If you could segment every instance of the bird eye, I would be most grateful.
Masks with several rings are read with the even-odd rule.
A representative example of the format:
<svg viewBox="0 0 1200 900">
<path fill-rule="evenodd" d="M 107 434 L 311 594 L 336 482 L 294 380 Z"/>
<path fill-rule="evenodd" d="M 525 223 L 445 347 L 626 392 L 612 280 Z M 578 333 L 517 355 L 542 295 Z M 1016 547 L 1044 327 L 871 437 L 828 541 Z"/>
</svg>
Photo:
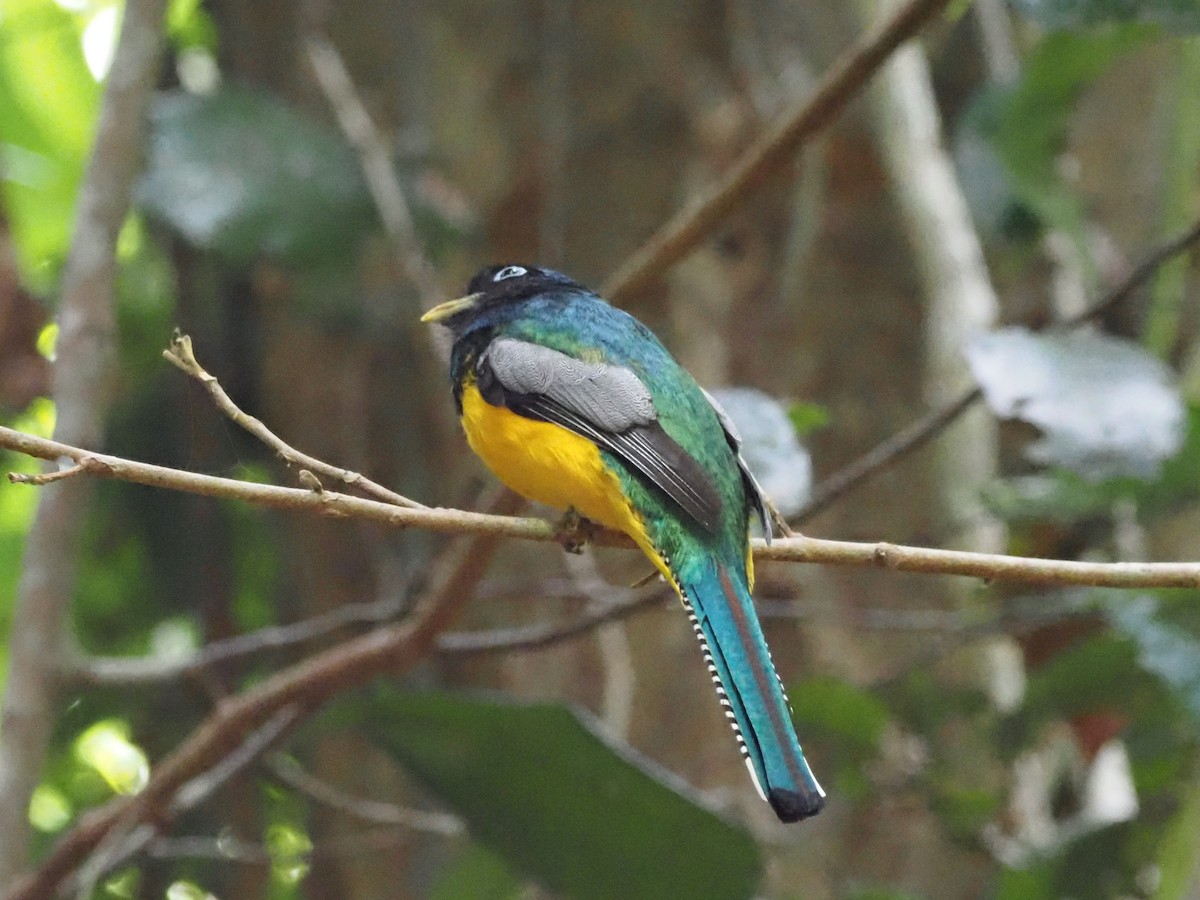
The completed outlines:
<svg viewBox="0 0 1200 900">
<path fill-rule="evenodd" d="M 496 273 L 493 279 L 494 283 L 509 279 L 526 275 L 527 271 L 524 267 L 514 265 L 505 267 Z"/>
</svg>

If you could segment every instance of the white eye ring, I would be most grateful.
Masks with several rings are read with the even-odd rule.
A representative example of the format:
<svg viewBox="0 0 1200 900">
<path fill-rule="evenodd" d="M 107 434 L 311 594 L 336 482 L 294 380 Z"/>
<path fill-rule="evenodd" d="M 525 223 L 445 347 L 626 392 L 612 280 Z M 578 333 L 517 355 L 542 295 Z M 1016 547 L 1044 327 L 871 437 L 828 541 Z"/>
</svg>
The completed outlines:
<svg viewBox="0 0 1200 900">
<path fill-rule="evenodd" d="M 527 275 L 527 270 L 521 266 L 512 265 L 504 268 L 495 274 L 492 282 L 498 282 L 512 278 Z"/>
</svg>

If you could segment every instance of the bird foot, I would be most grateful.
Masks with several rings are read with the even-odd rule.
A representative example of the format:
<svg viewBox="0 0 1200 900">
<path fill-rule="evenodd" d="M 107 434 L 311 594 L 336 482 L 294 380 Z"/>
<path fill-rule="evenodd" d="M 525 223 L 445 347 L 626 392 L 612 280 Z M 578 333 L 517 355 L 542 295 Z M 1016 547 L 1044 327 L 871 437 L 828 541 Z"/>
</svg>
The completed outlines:
<svg viewBox="0 0 1200 900">
<path fill-rule="evenodd" d="M 600 529 L 592 522 L 579 514 L 574 508 L 568 510 L 556 524 L 555 529 L 555 539 L 566 552 L 574 554 L 582 554 L 583 550 L 591 543 Z"/>
</svg>

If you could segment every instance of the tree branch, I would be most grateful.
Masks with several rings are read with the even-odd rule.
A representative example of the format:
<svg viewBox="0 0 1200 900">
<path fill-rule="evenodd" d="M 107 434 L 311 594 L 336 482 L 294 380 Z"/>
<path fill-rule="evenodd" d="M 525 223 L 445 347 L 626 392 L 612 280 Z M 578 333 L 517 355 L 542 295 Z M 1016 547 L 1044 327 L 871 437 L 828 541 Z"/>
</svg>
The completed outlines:
<svg viewBox="0 0 1200 900">
<path fill-rule="evenodd" d="M 799 146 L 830 124 L 898 46 L 918 33 L 923 26 L 947 7 L 951 0 L 911 0 L 902 9 L 865 34 L 852 49 L 841 55 L 835 66 L 818 85 L 813 94 L 785 113 L 745 152 L 722 179 L 654 233 L 604 284 L 601 293 L 614 302 L 623 302 L 637 294 L 698 245 L 750 191 L 763 183 L 768 175 L 793 156 Z"/>
<path fill-rule="evenodd" d="M 0 426 L 0 447 L 44 459 L 55 460 L 64 457 L 74 460 L 89 474 L 155 487 L 165 488 L 223 499 L 235 499 L 272 509 L 313 512 L 335 518 L 355 517 L 395 527 L 419 527 L 451 534 L 486 534 L 542 541 L 554 541 L 557 531 L 548 523 L 539 519 L 522 519 L 442 508 L 410 508 L 325 490 L 314 490 L 260 484 L 201 474 L 96 453 Z M 596 542 L 608 546 L 633 546 L 632 542 L 622 535 L 603 533 Z"/>
<path fill-rule="evenodd" d="M 95 896 L 97 883 L 110 872 L 144 850 L 169 821 L 198 806 L 261 755 L 284 734 L 295 721 L 299 711 L 295 706 L 283 707 L 231 752 L 227 754 L 208 770 L 189 781 L 177 791 L 164 816 L 159 816 L 151 823 L 135 820 L 124 826 L 116 825 L 80 868 L 75 880 L 78 884 L 77 895 L 84 900 Z"/>
<path fill-rule="evenodd" d="M 793 525 L 802 526 L 844 495 L 867 481 L 872 476 L 925 444 L 982 397 L 981 389 L 974 387 L 934 409 L 823 480 L 816 486 L 810 499 L 790 520 Z M 1061 323 L 1060 327 L 1070 328 L 1095 321 L 1132 296 L 1135 291 L 1150 281 L 1159 268 L 1173 258 L 1200 243 L 1200 217 L 1191 225 L 1149 252 L 1133 268 L 1122 281 L 1081 313 Z"/>
<path fill-rule="evenodd" d="M 376 824 L 398 826 L 440 835 L 455 836 L 463 834 L 465 830 L 463 822 L 452 814 L 410 809 L 393 804 L 349 795 L 312 775 L 292 759 L 280 754 L 265 760 L 265 766 L 277 780 L 319 803 L 359 819 Z"/>
<path fill-rule="evenodd" d="M 341 518 L 356 517 L 395 527 L 419 527 L 447 533 L 514 538 L 546 542 L 557 540 L 557 530 L 544 520 L 439 508 L 412 509 L 327 491 L 320 492 L 251 483 L 183 471 L 90 452 L 0 426 L 0 447 L 47 459 L 71 458 L 93 475 L 228 499 L 236 499 L 270 508 L 323 514 Z M 874 543 L 827 540 L 796 535 L 766 544 L 759 538 L 751 542 L 755 559 L 854 566 L 1027 582 L 1135 588 L 1162 587 L 1200 587 L 1200 563 L 1100 563 L 1039 559 Z M 603 546 L 633 548 L 633 543 L 625 536 L 597 528 L 593 542 Z"/>
<path fill-rule="evenodd" d="M 251 658 L 260 659 L 264 652 L 282 650 L 308 644 L 353 625 L 371 625 L 397 618 L 404 605 L 402 597 L 380 601 L 349 604 L 314 617 L 283 625 L 266 627 L 204 645 L 191 654 L 182 657 L 134 656 L 85 656 L 69 661 L 64 667 L 63 678 L 76 685 L 125 687 L 158 684 L 168 680 L 196 675 L 220 665 Z"/>
<path fill-rule="evenodd" d="M 668 593 L 660 591 L 626 602 L 593 609 L 565 623 L 541 623 L 532 625 L 472 632 L 454 632 L 441 635 L 437 644 L 439 652 L 449 655 L 469 655 L 540 650 L 579 637 L 604 624 L 622 619 L 661 603 L 668 597 Z"/>
<path fill-rule="evenodd" d="M 297 706 L 297 723 L 313 713 L 324 702 L 383 673 L 401 675 L 427 656 L 436 638 L 468 602 L 498 546 L 500 534 L 483 533 L 468 541 L 454 544 L 435 568 L 433 586 L 408 621 L 368 633 L 281 671 L 247 692 L 221 702 L 213 713 L 172 753 L 153 767 L 149 781 L 139 794 L 114 801 L 81 817 L 78 823 L 58 844 L 34 874 L 12 887 L 8 900 L 38 900 L 52 896 L 57 886 L 116 828 L 135 822 L 152 822 L 167 811 L 178 791 L 198 772 L 212 767 L 286 706 Z M 493 511 L 498 514 L 510 512 L 519 500 L 506 491 L 494 502 Z"/>
<path fill-rule="evenodd" d="M 395 247 L 397 258 L 406 277 L 417 290 L 422 308 L 429 309 L 444 299 L 434 268 L 422 248 L 405 194 L 390 157 L 388 149 L 358 93 L 341 56 L 326 36 L 313 32 L 306 36 L 304 44 L 311 70 L 326 98 L 344 135 L 359 155 L 361 169 L 385 229 Z"/>
<path fill-rule="evenodd" d="M 169 348 L 163 351 L 163 357 L 181 370 L 201 383 L 219 409 L 237 424 L 268 446 L 289 465 L 319 473 L 389 503 L 423 509 L 423 505 L 390 490 L 358 473 L 336 467 L 296 450 L 273 433 L 257 418 L 242 411 L 222 388 L 217 378 L 206 371 L 195 358 L 191 337 L 176 330 Z"/>
<path fill-rule="evenodd" d="M 147 108 L 159 64 L 165 0 L 129 0 L 100 108 L 95 140 L 79 194 L 71 246 L 62 278 L 58 318 L 60 326 L 52 392 L 57 418 L 55 435 L 70 443 L 100 446 L 113 383 L 116 338 L 115 291 L 117 237 L 129 209 L 134 179 L 140 164 Z M 28 805 L 39 776 L 56 717 L 58 667 L 69 641 L 65 622 L 75 582 L 77 553 L 91 486 L 90 478 L 68 478 L 44 490 L 26 542 L 11 631 L 9 672 L 4 691 L 0 742 L 0 884 L 9 884 L 27 864 L 29 834 Z"/>
</svg>

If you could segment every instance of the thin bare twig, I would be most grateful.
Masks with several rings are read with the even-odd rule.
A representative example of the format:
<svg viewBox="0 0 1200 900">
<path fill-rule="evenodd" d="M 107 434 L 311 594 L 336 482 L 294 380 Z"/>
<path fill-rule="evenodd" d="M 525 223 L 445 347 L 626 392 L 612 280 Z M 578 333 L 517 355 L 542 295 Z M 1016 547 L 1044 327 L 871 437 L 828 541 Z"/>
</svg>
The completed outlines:
<svg viewBox="0 0 1200 900">
<path fill-rule="evenodd" d="M 161 860 L 205 859 L 215 861 L 225 865 L 236 863 L 247 865 L 269 865 L 275 860 L 268 848 L 260 844 L 232 838 L 195 835 L 169 838 L 157 838 L 148 845 L 144 853 L 151 858 Z M 394 826 L 383 826 L 335 837 L 316 844 L 308 851 L 296 855 L 296 859 L 308 859 L 340 857 L 373 853 L 382 853 L 411 840 L 411 829 Z"/>
<path fill-rule="evenodd" d="M 308 510 L 335 518 L 358 517 L 395 527 L 420 527 L 451 534 L 488 533 L 546 541 L 554 540 L 557 532 L 549 523 L 536 519 L 497 518 L 483 514 L 443 508 L 410 508 L 325 490 L 321 492 L 303 489 L 260 484 L 189 472 L 87 451 L 0 426 L 0 447 L 44 459 L 71 458 L 84 464 L 91 474 L 156 487 L 162 487 L 224 499 L 238 499 L 268 508 L 297 511 Z M 626 537 L 604 532 L 596 540 L 604 545 L 634 546 Z"/>
<path fill-rule="evenodd" d="M 57 319 L 60 325 L 52 392 L 57 416 L 55 435 L 72 443 L 101 446 L 114 380 L 116 348 L 115 282 L 117 237 L 128 212 L 145 133 L 146 114 L 160 61 L 165 0 L 128 0 L 100 107 L 94 142 L 79 193 L 71 246 L 63 273 Z M 28 805 L 41 771 L 57 715 L 59 662 L 71 643 L 65 624 L 75 583 L 76 559 L 91 485 L 89 479 L 73 478 L 45 488 L 27 538 L 11 628 L 9 669 L 4 691 L 0 741 L 0 885 L 8 885 L 28 863 L 29 832 Z"/>
<path fill-rule="evenodd" d="M 982 391 L 976 386 L 934 409 L 825 479 L 816 486 L 810 499 L 790 520 L 799 528 L 844 495 L 868 480 L 872 476 L 925 444 L 982 397 Z M 1145 255 L 1120 283 L 1092 305 L 1077 315 L 1061 323 L 1060 327 L 1069 328 L 1097 320 L 1131 297 L 1134 292 L 1148 282 L 1163 264 L 1200 243 L 1200 217 L 1192 224 Z"/>
<path fill-rule="evenodd" d="M 219 409 L 230 419 L 268 446 L 289 465 L 314 471 L 383 501 L 410 508 L 424 508 L 422 504 L 389 490 L 358 473 L 336 467 L 296 450 L 273 433 L 257 418 L 242 411 L 223 389 L 217 378 L 206 371 L 195 357 L 191 337 L 176 330 L 168 349 L 163 351 L 163 357 L 181 370 L 201 383 Z"/>
<path fill-rule="evenodd" d="M 1101 318 L 1118 305 L 1128 299 L 1133 292 L 1148 282 L 1163 265 L 1178 255 L 1190 249 L 1200 241 L 1200 218 L 1196 218 L 1191 224 L 1144 256 L 1115 288 L 1106 293 L 1101 299 L 1075 316 L 1061 322 L 1063 327 L 1072 327 Z"/>
<path fill-rule="evenodd" d="M 632 601 L 592 610 L 570 621 L 560 624 L 541 623 L 533 625 L 474 632 L 454 632 L 443 634 L 437 642 L 438 652 L 449 655 L 468 655 L 541 650 L 581 636 L 601 625 L 622 619 L 660 604 L 672 594 L 660 591 Z"/>
<path fill-rule="evenodd" d="M 63 677 L 74 684 L 105 687 L 153 685 L 197 674 L 218 665 L 260 657 L 264 651 L 298 647 L 350 626 L 376 624 L 396 618 L 403 604 L 401 599 L 346 606 L 316 617 L 285 625 L 265 628 L 203 646 L 193 654 L 181 658 L 133 657 L 81 657 L 68 665 Z M 674 595 L 660 591 L 644 597 L 598 609 L 589 610 L 585 615 L 561 624 L 540 624 L 482 631 L 448 632 L 438 637 L 437 652 L 448 655 L 469 655 L 542 649 L 584 634 L 597 626 L 626 617 Z"/>
<path fill-rule="evenodd" d="M 832 70 L 823 78 L 812 95 L 780 116 L 715 185 L 666 223 L 621 265 L 604 285 L 601 293 L 615 302 L 624 302 L 644 289 L 700 243 L 752 189 L 762 184 L 770 173 L 794 156 L 797 148 L 832 122 L 898 46 L 918 33 L 920 29 L 949 5 L 950 0 L 911 0 L 902 9 L 865 34 L 852 49 L 841 55 Z"/>
<path fill-rule="evenodd" d="M 424 253 L 403 188 L 397 176 L 387 147 L 356 90 L 343 59 L 335 47 L 324 35 L 309 33 L 304 42 L 310 66 L 345 136 L 358 153 L 366 182 L 387 233 L 394 243 L 398 260 L 406 277 L 417 290 L 423 309 L 429 309 L 443 298 L 434 267 Z"/>
<path fill-rule="evenodd" d="M 86 472 L 86 466 L 81 463 L 76 463 L 68 467 L 54 471 L 37 474 L 9 473 L 9 479 L 11 483 L 38 486 L 42 486 L 73 477 Z"/>
<path fill-rule="evenodd" d="M 350 604 L 311 618 L 283 625 L 266 627 L 202 646 L 193 653 L 179 658 L 150 656 L 86 656 L 67 662 L 62 677 L 74 684 L 94 686 L 133 686 L 158 684 L 168 680 L 196 675 L 223 664 L 261 658 L 262 653 L 300 647 L 354 625 L 371 625 L 397 618 L 407 602 L 402 595 L 374 602 Z"/>
<path fill-rule="evenodd" d="M 790 520 L 794 527 L 801 527 L 846 494 L 874 475 L 928 442 L 982 396 L 982 391 L 977 387 L 965 392 L 959 397 L 929 412 L 818 483 L 807 502 Z"/>
<path fill-rule="evenodd" d="M 287 625 L 278 625 L 208 644 L 182 659 L 159 659 L 154 656 L 84 656 L 68 665 L 63 676 L 73 684 L 128 688 L 136 686 L 160 684 L 176 678 L 185 678 L 228 662 L 258 658 L 264 651 L 299 647 L 351 625 L 371 625 L 395 618 L 402 604 L 397 600 L 383 600 L 369 604 L 357 604 Z M 449 631 L 438 637 L 437 652 L 450 656 L 518 652 L 542 649 L 584 634 L 600 625 L 630 616 L 674 595 L 664 589 L 652 594 L 589 612 L 566 623 L 530 625 L 481 631 Z"/>
<path fill-rule="evenodd" d="M 464 833 L 465 827 L 461 820 L 450 814 L 405 808 L 394 804 L 352 796 L 313 776 L 291 758 L 278 753 L 265 761 L 266 768 L 281 782 L 321 804 L 359 819 L 376 824 L 398 826 L 420 831 L 448 836 L 456 836 Z"/>
</svg>

